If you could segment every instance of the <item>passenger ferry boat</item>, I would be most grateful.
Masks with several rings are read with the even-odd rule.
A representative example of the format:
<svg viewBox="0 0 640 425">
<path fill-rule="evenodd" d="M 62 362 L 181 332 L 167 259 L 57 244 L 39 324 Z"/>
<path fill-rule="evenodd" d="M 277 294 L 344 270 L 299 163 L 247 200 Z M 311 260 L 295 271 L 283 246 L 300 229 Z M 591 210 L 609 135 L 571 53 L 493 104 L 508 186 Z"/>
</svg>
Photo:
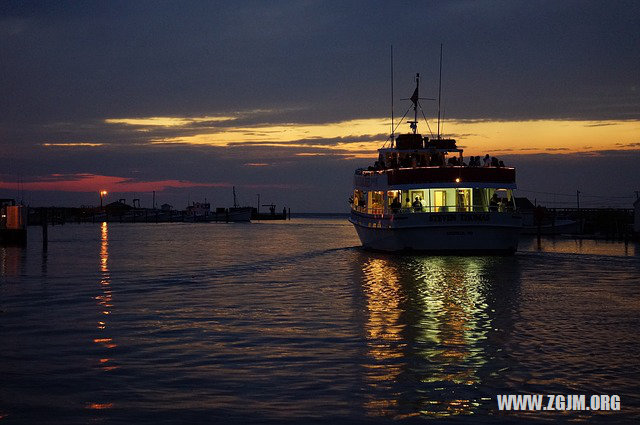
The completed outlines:
<svg viewBox="0 0 640 425">
<path fill-rule="evenodd" d="M 504 166 L 495 159 L 487 165 L 477 156 L 465 164 L 462 149 L 458 148 L 454 139 L 441 138 L 439 134 L 431 140 L 417 132 L 417 112 L 419 97 L 419 74 L 416 75 L 416 90 L 410 99 L 413 103 L 414 120 L 409 122 L 412 132 L 395 137 L 392 131 L 390 147 L 379 149 L 378 159 L 373 166 L 355 171 L 350 221 L 354 225 L 363 246 L 368 249 L 384 251 L 420 251 L 450 253 L 514 253 L 517 248 L 522 219 L 516 208 L 513 192 L 516 188 L 515 169 Z"/>
</svg>

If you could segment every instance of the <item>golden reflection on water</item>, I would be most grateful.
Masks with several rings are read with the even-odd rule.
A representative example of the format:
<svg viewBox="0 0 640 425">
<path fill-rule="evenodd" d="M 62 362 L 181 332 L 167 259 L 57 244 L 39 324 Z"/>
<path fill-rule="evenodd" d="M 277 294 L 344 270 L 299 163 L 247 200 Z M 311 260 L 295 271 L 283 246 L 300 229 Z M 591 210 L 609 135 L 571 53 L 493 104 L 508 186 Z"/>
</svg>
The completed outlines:
<svg viewBox="0 0 640 425">
<path fill-rule="evenodd" d="M 101 224 L 101 237 L 99 262 L 101 275 L 100 280 L 100 294 L 95 297 L 97 303 L 102 315 L 106 316 L 110 315 L 113 307 L 112 301 L 111 280 L 108 263 L 109 257 L 108 246 L 109 248 L 109 240 L 108 225 L 106 221 Z M 108 349 L 112 349 L 118 346 L 111 337 L 104 336 L 108 329 L 107 317 L 105 317 L 98 321 L 97 326 L 100 335 L 92 341 Z M 115 369 L 118 366 L 112 366 L 108 363 L 113 359 L 107 358 L 101 358 L 99 364 L 100 369 L 107 371 Z"/>
<path fill-rule="evenodd" d="M 413 257 L 409 258 L 371 257 L 363 262 L 364 286 L 367 314 L 365 328 L 370 364 L 365 367 L 365 380 L 372 396 L 363 404 L 369 416 L 392 416 L 396 418 L 419 415 L 441 417 L 473 413 L 478 406 L 476 401 L 454 396 L 461 391 L 446 393 L 451 387 L 472 388 L 479 383 L 478 370 L 486 361 L 480 341 L 486 338 L 488 318 L 485 312 L 487 307 L 482 290 L 482 259 L 449 257 Z M 403 404 L 403 389 L 396 389 L 396 382 L 401 374 L 407 375 L 402 379 L 416 382 L 418 399 Z"/>
<path fill-rule="evenodd" d="M 102 317 L 98 320 L 97 325 L 98 332 L 96 337 L 93 339 L 93 343 L 103 347 L 106 351 L 106 355 L 98 359 L 97 363 L 97 367 L 105 373 L 118 368 L 118 366 L 113 364 L 113 359 L 108 351 L 118 347 L 112 338 L 108 336 L 108 323 L 107 318 L 111 313 L 113 307 L 111 285 L 111 279 L 109 267 L 109 232 L 107 222 L 102 222 L 100 229 L 101 235 L 100 242 L 99 263 L 100 277 L 99 282 L 100 292 L 95 298 Z M 99 402 L 89 402 L 85 407 L 86 409 L 95 410 L 113 409 L 114 403 L 101 401 Z"/>
</svg>

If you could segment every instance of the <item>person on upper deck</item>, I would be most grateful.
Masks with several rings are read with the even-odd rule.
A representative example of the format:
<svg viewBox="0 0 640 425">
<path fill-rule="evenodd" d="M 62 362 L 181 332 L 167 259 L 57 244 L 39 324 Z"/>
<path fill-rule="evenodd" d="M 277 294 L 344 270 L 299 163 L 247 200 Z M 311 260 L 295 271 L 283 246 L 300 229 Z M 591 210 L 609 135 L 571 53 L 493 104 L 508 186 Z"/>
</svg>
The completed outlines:
<svg viewBox="0 0 640 425">
<path fill-rule="evenodd" d="M 437 166 L 442 165 L 438 163 L 438 154 L 436 153 L 432 154 L 431 153 L 429 160 L 429 166 Z"/>
<path fill-rule="evenodd" d="M 485 167 L 489 167 L 491 164 L 491 159 L 489 155 L 487 154 L 486 154 L 483 161 L 483 166 Z"/>
<path fill-rule="evenodd" d="M 491 166 L 493 167 L 497 167 L 499 166 L 499 162 L 497 158 L 495 157 L 491 157 Z"/>
</svg>

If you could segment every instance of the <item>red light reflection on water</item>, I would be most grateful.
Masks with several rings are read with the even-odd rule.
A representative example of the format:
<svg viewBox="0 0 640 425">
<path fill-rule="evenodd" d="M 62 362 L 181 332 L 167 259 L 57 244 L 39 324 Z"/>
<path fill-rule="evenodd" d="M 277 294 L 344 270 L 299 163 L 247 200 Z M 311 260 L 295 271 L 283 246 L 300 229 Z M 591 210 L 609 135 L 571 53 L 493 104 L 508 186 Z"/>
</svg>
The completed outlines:
<svg viewBox="0 0 640 425">
<path fill-rule="evenodd" d="M 88 409 L 97 410 L 101 410 L 113 408 L 114 404 L 112 403 L 90 403 L 84 408 Z"/>
</svg>

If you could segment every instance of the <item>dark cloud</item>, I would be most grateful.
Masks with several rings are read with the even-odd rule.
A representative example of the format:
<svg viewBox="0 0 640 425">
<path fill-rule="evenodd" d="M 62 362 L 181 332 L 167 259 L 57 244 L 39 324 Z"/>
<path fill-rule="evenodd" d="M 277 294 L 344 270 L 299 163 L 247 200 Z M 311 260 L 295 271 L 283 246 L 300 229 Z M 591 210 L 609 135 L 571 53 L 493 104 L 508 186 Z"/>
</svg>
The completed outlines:
<svg viewBox="0 0 640 425">
<path fill-rule="evenodd" d="M 3 8 L 1 22 L 3 70 L 5 77 L 0 106 L 3 117 L 31 121 L 90 117 L 170 115 L 194 115 L 260 108 L 301 108 L 291 116 L 333 121 L 352 117 L 387 115 L 388 106 L 388 45 L 396 45 L 396 93 L 411 93 L 413 72 L 422 71 L 424 94 L 435 95 L 439 42 L 445 42 L 444 90 L 449 118 L 638 118 L 639 36 L 637 31 L 640 8 L 637 2 L 568 1 L 564 2 L 424 2 L 401 4 L 386 2 L 278 2 L 115 2 L 37 2 Z M 23 27 L 19 32 L 8 31 L 18 19 Z"/>
</svg>

